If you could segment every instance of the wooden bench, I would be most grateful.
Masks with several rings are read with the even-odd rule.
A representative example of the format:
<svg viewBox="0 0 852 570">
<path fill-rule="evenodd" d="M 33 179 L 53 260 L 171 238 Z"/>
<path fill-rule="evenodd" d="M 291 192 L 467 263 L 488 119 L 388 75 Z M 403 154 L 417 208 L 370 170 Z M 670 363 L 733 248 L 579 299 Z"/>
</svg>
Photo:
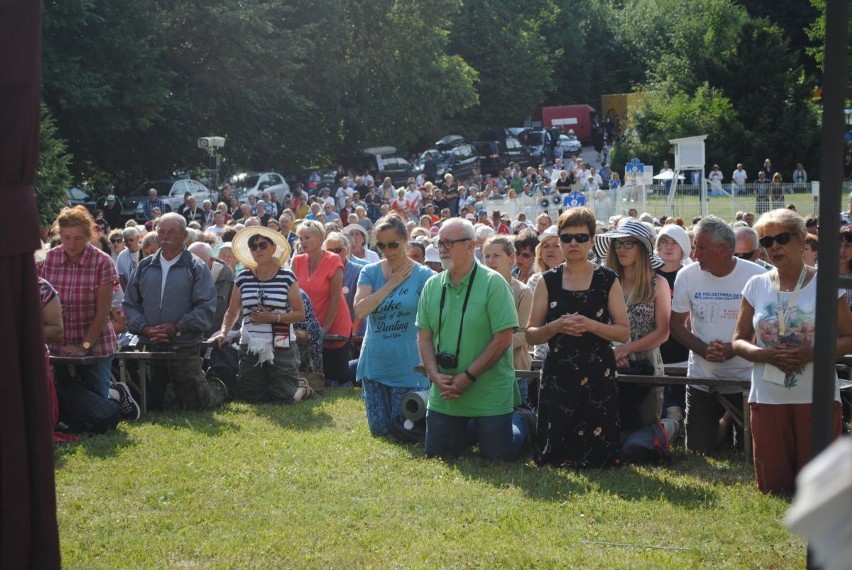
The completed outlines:
<svg viewBox="0 0 852 570">
<path fill-rule="evenodd" d="M 671 385 L 685 385 L 692 384 L 708 386 L 719 402 L 731 415 L 738 427 L 742 428 L 745 455 L 748 463 L 752 463 L 752 446 L 747 393 L 751 385 L 751 380 L 707 378 L 686 378 L 686 367 L 667 366 L 665 369 L 666 375 L 662 376 L 634 375 L 618 374 L 618 382 L 658 386 Z M 740 410 L 718 392 L 718 388 L 737 387 L 744 391 L 742 408 Z M 533 381 L 540 379 L 541 370 L 515 370 L 515 378 Z M 421 364 L 414 369 L 422 374 L 426 373 L 425 369 Z"/>
<path fill-rule="evenodd" d="M 140 394 L 140 406 L 142 413 L 147 413 L 147 384 L 148 370 L 146 364 L 152 361 L 170 361 L 174 356 L 174 352 L 123 351 L 114 352 L 114 360 L 118 360 L 119 368 L 119 380 L 133 386 Z M 74 365 L 89 365 L 97 363 L 100 358 L 92 355 L 80 356 L 58 356 L 50 355 L 50 361 L 52 365 L 67 365 L 70 369 L 70 374 L 74 375 Z M 126 361 L 137 361 L 142 363 L 139 367 L 139 375 L 138 384 L 132 381 L 127 373 Z"/>
</svg>

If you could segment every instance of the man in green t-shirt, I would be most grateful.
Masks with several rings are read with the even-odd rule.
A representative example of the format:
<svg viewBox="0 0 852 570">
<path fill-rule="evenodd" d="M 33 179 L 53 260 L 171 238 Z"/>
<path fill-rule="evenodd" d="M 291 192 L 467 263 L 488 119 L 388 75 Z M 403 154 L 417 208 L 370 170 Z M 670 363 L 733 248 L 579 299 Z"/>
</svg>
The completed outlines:
<svg viewBox="0 0 852 570">
<path fill-rule="evenodd" d="M 462 450 L 478 442 L 482 456 L 489 459 L 511 459 L 518 455 L 520 444 L 513 439 L 512 412 L 519 399 L 512 358 L 512 335 L 518 321 L 511 290 L 500 274 L 476 262 L 474 252 L 476 246 L 474 228 L 468 220 L 453 218 L 443 224 L 439 232 L 438 251 L 445 271 L 429 279 L 425 285 L 420 298 L 416 320 L 420 356 L 432 384 L 429 393 L 425 447 L 427 456 L 447 458 L 457 457 Z"/>
</svg>

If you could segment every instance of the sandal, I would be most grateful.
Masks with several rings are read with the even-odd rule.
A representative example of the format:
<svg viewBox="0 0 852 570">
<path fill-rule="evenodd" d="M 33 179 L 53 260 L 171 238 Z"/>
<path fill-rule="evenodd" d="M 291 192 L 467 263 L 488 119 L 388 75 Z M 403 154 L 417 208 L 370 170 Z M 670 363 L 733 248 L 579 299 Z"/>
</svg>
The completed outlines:
<svg viewBox="0 0 852 570">
<path fill-rule="evenodd" d="M 303 378 L 299 378 L 299 385 L 293 397 L 294 402 L 297 402 L 309 399 L 316 396 L 316 392 L 312 389 L 307 380 Z"/>
</svg>

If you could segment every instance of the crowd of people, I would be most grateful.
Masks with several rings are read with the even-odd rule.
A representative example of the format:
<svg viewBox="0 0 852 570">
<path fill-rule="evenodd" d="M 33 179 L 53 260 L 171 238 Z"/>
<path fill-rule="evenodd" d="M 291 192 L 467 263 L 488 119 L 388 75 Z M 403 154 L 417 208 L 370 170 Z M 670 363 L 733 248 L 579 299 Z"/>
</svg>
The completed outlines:
<svg viewBox="0 0 852 570">
<path fill-rule="evenodd" d="M 268 192 L 241 205 L 226 183 L 216 206 L 188 198 L 184 209 L 166 214 L 153 188 L 144 209 L 147 221 L 113 228 L 100 222 L 81 206 L 62 210 L 38 267 L 45 292 L 45 329 L 51 355 L 78 358 L 78 364 L 54 366 L 60 430 L 101 432 L 141 416 L 131 387 L 113 380 L 112 361 L 121 344 L 169 354 L 167 359 L 152 361 L 146 401 L 150 409 L 212 409 L 231 399 L 254 403 L 295 404 L 316 394 L 306 376 L 319 373 L 326 387 L 361 386 L 369 431 L 378 437 L 408 431 L 401 404 L 409 393 L 429 390 L 423 439 L 426 455 L 452 459 L 476 444 L 484 458 L 510 460 L 530 452 L 537 463 L 572 468 L 617 466 L 630 459 L 621 446 L 629 434 L 658 424 L 670 440 L 682 434 L 686 448 L 705 453 L 743 441 L 716 392 L 697 384 L 661 387 L 619 384 L 618 374 L 664 375 L 664 364 L 686 364 L 688 377 L 748 379 L 756 481 L 764 492 L 787 492 L 808 456 L 810 419 L 818 223 L 784 207 L 768 210 L 758 217 L 745 211 L 729 222 L 710 215 L 687 224 L 680 218 L 659 219 L 634 211 L 602 220 L 580 203 L 565 205 L 558 218 L 545 210 L 534 219 L 486 209 L 488 197 L 499 194 L 535 194 L 547 182 L 537 169 L 512 169 L 505 179 L 476 179 L 459 185 L 449 173 L 440 185 L 413 179 L 398 189 L 387 178 L 377 186 L 369 175 L 339 172 L 336 192 L 326 185 L 311 195 L 300 187 L 281 199 Z M 838 293 L 838 355 L 852 350 L 852 297 L 842 288 Z M 573 181 L 601 176 L 581 160 L 557 175 L 568 194 Z M 841 274 L 852 274 L 852 226 L 842 227 Z M 537 383 L 515 374 L 540 363 L 543 371 Z M 734 389 L 720 396 L 741 407 L 743 391 Z M 56 298 L 61 305 L 60 335 L 46 327 L 56 320 Z M 837 403 L 835 428 L 840 434 L 841 407 Z"/>
</svg>

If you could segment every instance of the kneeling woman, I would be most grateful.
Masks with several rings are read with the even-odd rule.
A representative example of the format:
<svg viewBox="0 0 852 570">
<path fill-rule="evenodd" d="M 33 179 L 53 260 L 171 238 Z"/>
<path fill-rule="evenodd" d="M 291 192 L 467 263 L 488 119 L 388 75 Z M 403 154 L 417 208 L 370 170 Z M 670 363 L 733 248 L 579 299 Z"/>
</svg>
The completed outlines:
<svg viewBox="0 0 852 570">
<path fill-rule="evenodd" d="M 401 420 L 401 401 L 408 392 L 428 389 L 428 379 L 414 371 L 414 366 L 420 362 L 414 318 L 424 284 L 434 274 L 432 270 L 413 261 L 407 253 L 408 231 L 405 222 L 397 216 L 389 215 L 379 220 L 375 225 L 377 244 L 385 260 L 367 265 L 360 273 L 354 307 L 356 317 L 362 319 L 369 318 L 357 370 L 357 379 L 362 383 L 368 423 L 371 433 L 377 436 L 388 435 L 393 419 Z"/>
<path fill-rule="evenodd" d="M 283 235 L 263 226 L 250 226 L 237 233 L 232 243 L 233 254 L 246 268 L 237 274 L 229 307 L 224 317 L 221 334 L 216 338 L 219 345 L 225 344 L 226 333 L 231 330 L 238 317 L 242 315 L 239 370 L 240 378 L 236 396 L 241 400 L 253 403 L 292 403 L 299 387 L 299 353 L 291 325 L 304 320 L 305 311 L 295 275 L 283 267 L 290 254 L 290 247 Z"/>
</svg>

